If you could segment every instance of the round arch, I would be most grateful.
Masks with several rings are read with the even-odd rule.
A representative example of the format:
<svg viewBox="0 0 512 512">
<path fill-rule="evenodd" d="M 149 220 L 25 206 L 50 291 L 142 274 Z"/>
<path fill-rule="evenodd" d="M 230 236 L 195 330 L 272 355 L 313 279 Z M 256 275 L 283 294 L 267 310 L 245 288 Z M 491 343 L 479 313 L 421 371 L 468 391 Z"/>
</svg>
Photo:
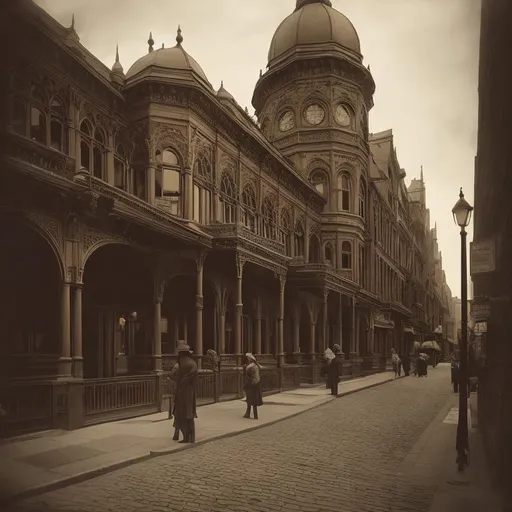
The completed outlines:
<svg viewBox="0 0 512 512">
<path fill-rule="evenodd" d="M 87 248 L 82 257 L 82 270 L 84 270 L 87 262 L 91 257 L 95 253 L 99 250 L 106 246 L 116 246 L 116 245 L 129 247 L 135 251 L 141 252 L 139 248 L 134 247 L 129 241 L 118 239 L 105 239 L 96 242 Z"/>
</svg>

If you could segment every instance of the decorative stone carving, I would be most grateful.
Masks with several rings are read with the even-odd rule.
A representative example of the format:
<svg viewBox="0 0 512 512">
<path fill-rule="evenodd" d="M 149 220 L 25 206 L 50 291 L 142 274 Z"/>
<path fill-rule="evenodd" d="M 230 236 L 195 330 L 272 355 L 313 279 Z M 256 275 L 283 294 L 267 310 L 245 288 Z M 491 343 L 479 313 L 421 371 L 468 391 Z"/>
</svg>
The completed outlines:
<svg viewBox="0 0 512 512">
<path fill-rule="evenodd" d="M 129 241 L 125 238 L 103 232 L 89 226 L 84 226 L 82 230 L 82 266 L 84 266 L 88 258 L 99 246 L 106 245 L 110 243 L 115 244 L 120 244 L 129 245 Z"/>
<path fill-rule="evenodd" d="M 39 229 L 45 233 L 52 241 L 55 245 L 55 247 L 61 248 L 62 246 L 61 226 L 59 221 L 55 218 L 50 216 L 45 213 L 38 211 L 25 211 L 25 216 L 35 224 L 37 225 Z"/>
<path fill-rule="evenodd" d="M 189 157 L 187 140 L 183 133 L 178 129 L 167 124 L 159 123 L 153 129 L 147 142 L 149 155 L 152 160 L 154 160 L 156 151 L 162 151 L 168 147 L 172 148 L 178 152 L 184 166 L 189 167 Z"/>
</svg>

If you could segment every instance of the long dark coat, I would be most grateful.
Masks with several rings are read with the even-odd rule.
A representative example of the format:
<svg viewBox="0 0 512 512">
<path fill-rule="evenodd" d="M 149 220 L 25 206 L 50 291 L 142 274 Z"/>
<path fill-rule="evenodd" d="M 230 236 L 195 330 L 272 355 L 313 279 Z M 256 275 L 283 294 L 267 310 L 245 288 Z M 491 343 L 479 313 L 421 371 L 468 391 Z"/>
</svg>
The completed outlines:
<svg viewBox="0 0 512 512">
<path fill-rule="evenodd" d="M 260 370 L 259 366 L 255 363 L 251 363 L 245 368 L 244 383 L 244 389 L 246 396 L 247 406 L 254 406 L 258 407 L 263 405 L 261 385 L 260 378 Z"/>
<path fill-rule="evenodd" d="M 175 420 L 175 427 L 180 428 L 181 422 L 191 420 L 197 418 L 196 407 L 196 392 L 198 368 L 196 362 L 188 355 L 180 356 L 179 367 L 176 380 L 176 388 L 173 413 Z"/>
</svg>

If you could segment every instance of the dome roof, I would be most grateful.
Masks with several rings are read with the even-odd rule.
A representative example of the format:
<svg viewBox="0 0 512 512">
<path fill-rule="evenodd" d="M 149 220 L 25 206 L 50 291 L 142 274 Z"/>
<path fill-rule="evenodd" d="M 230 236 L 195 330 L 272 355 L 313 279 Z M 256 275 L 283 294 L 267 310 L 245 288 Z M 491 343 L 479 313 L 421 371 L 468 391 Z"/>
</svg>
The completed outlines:
<svg viewBox="0 0 512 512">
<path fill-rule="evenodd" d="M 281 23 L 273 36 L 268 55 L 269 64 L 274 60 L 282 56 L 291 50 L 304 45 L 323 44 L 331 44 L 338 45 L 360 56 L 360 43 L 358 35 L 354 27 L 348 18 L 333 8 L 330 0 L 297 0 L 297 6 L 294 12 Z"/>
<path fill-rule="evenodd" d="M 224 85 L 222 81 L 219 89 L 216 94 L 219 99 L 223 99 L 233 101 L 235 100 L 232 94 L 227 91 L 224 87 Z"/>
<path fill-rule="evenodd" d="M 183 40 L 181 33 L 181 29 L 178 29 L 177 43 L 176 46 L 169 48 L 161 48 L 154 51 L 152 46 L 153 42 L 151 35 L 149 42 L 149 53 L 137 60 L 126 73 L 127 80 L 147 69 L 151 67 L 155 67 L 173 71 L 191 71 L 197 75 L 207 83 L 211 87 L 204 71 L 194 58 L 191 57 L 183 48 L 181 44 Z"/>
</svg>

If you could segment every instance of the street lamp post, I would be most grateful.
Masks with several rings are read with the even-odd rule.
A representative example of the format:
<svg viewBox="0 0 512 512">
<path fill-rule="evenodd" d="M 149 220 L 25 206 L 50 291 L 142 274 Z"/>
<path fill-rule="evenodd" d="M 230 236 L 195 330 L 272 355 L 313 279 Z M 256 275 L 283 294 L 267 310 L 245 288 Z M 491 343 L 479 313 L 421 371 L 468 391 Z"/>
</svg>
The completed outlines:
<svg viewBox="0 0 512 512">
<path fill-rule="evenodd" d="M 461 247 L 461 328 L 460 351 L 459 394 L 459 406 L 456 445 L 458 470 L 463 471 L 468 462 L 469 443 L 468 436 L 468 351 L 467 322 L 468 324 L 467 297 L 467 236 L 466 227 L 469 225 L 473 208 L 465 199 L 461 188 L 460 190 L 459 199 L 452 210 L 455 223 L 460 227 Z"/>
</svg>

